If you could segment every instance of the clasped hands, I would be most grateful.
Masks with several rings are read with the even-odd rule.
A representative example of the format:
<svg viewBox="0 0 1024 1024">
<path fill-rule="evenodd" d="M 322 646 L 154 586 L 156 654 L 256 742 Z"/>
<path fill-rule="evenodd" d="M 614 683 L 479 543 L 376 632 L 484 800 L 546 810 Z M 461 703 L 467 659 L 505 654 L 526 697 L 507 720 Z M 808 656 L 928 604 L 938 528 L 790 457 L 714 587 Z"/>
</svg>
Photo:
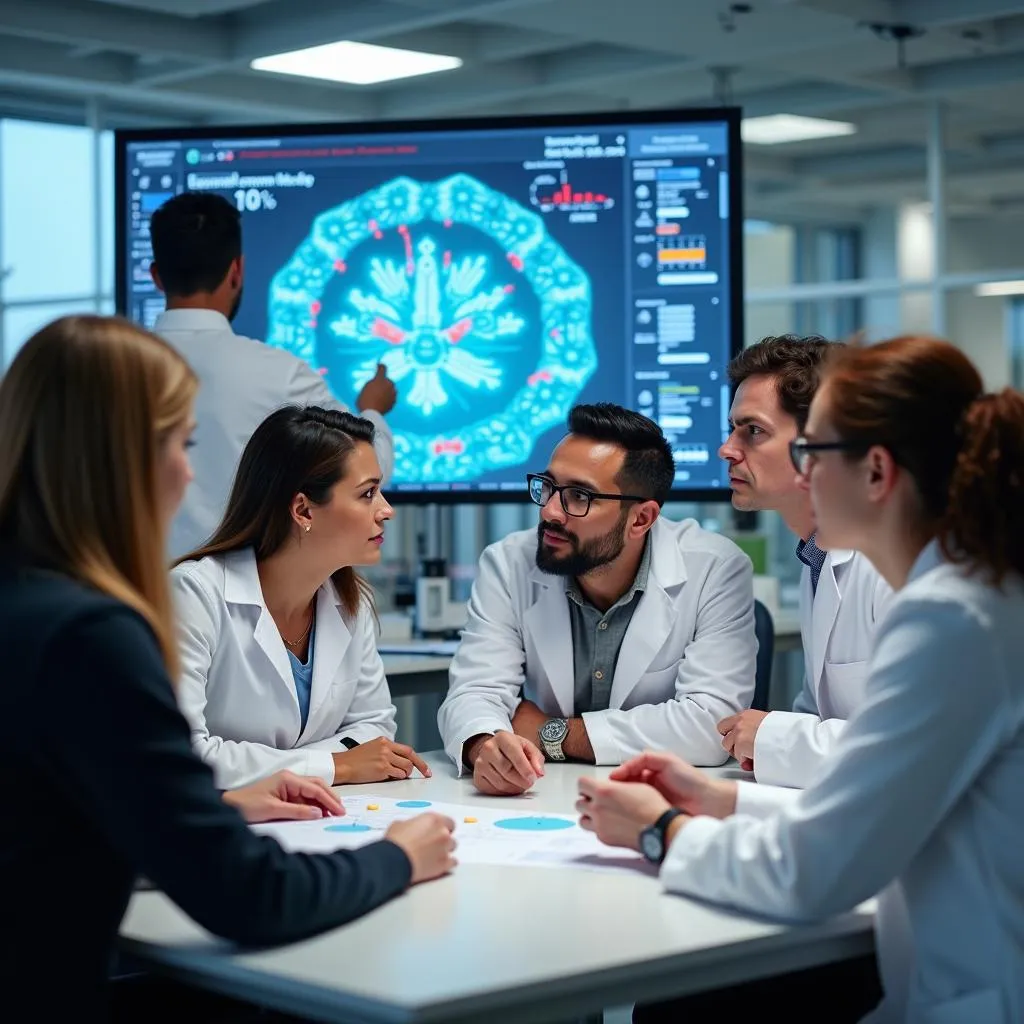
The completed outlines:
<svg viewBox="0 0 1024 1024">
<path fill-rule="evenodd" d="M 582 777 L 578 783 L 580 797 L 576 804 L 582 828 L 595 834 L 606 845 L 638 850 L 640 833 L 659 819 L 664 812 L 673 807 L 685 812 L 671 823 L 667 839 L 669 843 L 690 818 L 701 814 L 723 819 L 735 811 L 737 785 L 733 782 L 711 778 L 673 754 L 658 752 L 645 752 L 615 768 L 607 780 Z"/>
<path fill-rule="evenodd" d="M 674 755 L 666 753 L 643 753 L 613 770 L 607 781 L 588 778 L 579 780 L 580 798 L 576 805 L 582 828 L 595 833 L 604 844 L 638 850 L 640 831 L 655 823 L 666 810 L 675 807 L 685 812 L 670 825 L 668 840 L 672 839 L 691 817 L 704 815 L 723 819 L 736 811 L 736 782 L 712 779 Z M 718 725 L 724 749 L 738 760 L 743 770 L 753 771 L 754 740 L 767 711 L 747 710 L 723 719 Z"/>
</svg>

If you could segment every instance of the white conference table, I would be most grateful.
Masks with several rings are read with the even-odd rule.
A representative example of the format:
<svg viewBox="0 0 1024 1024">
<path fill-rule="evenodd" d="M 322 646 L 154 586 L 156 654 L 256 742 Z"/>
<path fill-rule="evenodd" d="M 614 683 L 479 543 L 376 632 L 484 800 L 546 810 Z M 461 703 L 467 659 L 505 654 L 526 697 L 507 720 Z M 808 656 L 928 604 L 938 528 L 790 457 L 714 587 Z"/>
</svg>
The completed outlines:
<svg viewBox="0 0 1024 1024">
<path fill-rule="evenodd" d="M 416 887 L 357 921 L 313 939 L 271 950 L 241 951 L 212 938 L 159 892 L 135 893 L 121 928 L 121 951 L 146 968 L 186 982 L 314 1020 L 366 1024 L 498 1024 L 571 1020 L 617 1005 L 683 995 L 862 955 L 874 948 L 869 906 L 816 925 L 793 927 L 774 924 L 663 893 L 656 877 L 641 873 L 609 874 L 576 869 L 463 865 L 450 877 Z M 428 755 L 435 778 L 345 788 L 346 795 L 362 792 L 492 807 L 512 800 L 479 796 L 439 751 Z M 608 769 L 577 765 L 551 766 L 530 795 L 514 800 L 516 810 L 572 813 L 579 776 L 607 776 Z"/>
</svg>

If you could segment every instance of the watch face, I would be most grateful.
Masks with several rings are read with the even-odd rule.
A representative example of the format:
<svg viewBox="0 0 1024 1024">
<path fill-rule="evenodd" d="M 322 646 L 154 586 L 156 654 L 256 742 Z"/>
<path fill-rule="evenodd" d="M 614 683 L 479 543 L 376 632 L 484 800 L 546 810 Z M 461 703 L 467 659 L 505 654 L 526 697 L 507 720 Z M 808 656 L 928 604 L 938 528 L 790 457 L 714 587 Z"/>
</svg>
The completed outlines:
<svg viewBox="0 0 1024 1024">
<path fill-rule="evenodd" d="M 660 862 L 662 855 L 662 843 L 660 838 L 656 831 L 650 830 L 645 830 L 641 835 L 640 841 L 641 851 L 646 858 L 654 862 Z"/>
<path fill-rule="evenodd" d="M 562 739 L 567 731 L 567 727 L 565 722 L 561 720 L 548 720 L 542 727 L 540 731 L 540 736 L 542 740 L 549 742 L 557 742 Z"/>
</svg>

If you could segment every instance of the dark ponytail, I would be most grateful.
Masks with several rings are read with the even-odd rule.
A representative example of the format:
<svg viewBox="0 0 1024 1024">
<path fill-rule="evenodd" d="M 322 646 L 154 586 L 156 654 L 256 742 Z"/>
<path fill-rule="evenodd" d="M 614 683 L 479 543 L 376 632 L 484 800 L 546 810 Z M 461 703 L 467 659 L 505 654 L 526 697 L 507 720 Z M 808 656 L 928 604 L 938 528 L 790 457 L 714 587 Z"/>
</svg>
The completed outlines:
<svg viewBox="0 0 1024 1024">
<path fill-rule="evenodd" d="M 1024 394 L 1007 388 L 997 393 L 981 396 L 966 410 L 960 425 L 961 444 L 950 484 L 949 499 L 940 535 L 945 553 L 953 561 L 973 563 L 987 570 L 995 583 L 1000 583 L 1010 571 L 1024 575 Z"/>
</svg>

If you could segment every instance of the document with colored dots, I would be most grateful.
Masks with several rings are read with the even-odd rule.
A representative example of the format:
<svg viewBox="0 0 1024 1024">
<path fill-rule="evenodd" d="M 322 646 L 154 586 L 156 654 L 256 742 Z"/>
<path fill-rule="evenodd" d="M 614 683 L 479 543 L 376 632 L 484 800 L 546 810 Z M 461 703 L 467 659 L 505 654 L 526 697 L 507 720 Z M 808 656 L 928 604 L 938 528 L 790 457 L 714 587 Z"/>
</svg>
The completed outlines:
<svg viewBox="0 0 1024 1024">
<path fill-rule="evenodd" d="M 455 835 L 458 845 L 455 856 L 462 863 L 477 863 L 509 866 L 573 868 L 587 870 L 656 873 L 639 854 L 603 846 L 594 835 L 579 828 L 574 812 L 533 814 L 518 813 L 513 802 L 501 810 L 425 800 L 401 800 L 366 794 L 344 797 L 345 816 L 310 821 L 270 823 L 251 826 L 256 833 L 273 836 L 288 851 L 323 852 L 362 846 L 381 839 L 391 824 L 430 810 L 448 817 L 456 822 Z"/>
</svg>

